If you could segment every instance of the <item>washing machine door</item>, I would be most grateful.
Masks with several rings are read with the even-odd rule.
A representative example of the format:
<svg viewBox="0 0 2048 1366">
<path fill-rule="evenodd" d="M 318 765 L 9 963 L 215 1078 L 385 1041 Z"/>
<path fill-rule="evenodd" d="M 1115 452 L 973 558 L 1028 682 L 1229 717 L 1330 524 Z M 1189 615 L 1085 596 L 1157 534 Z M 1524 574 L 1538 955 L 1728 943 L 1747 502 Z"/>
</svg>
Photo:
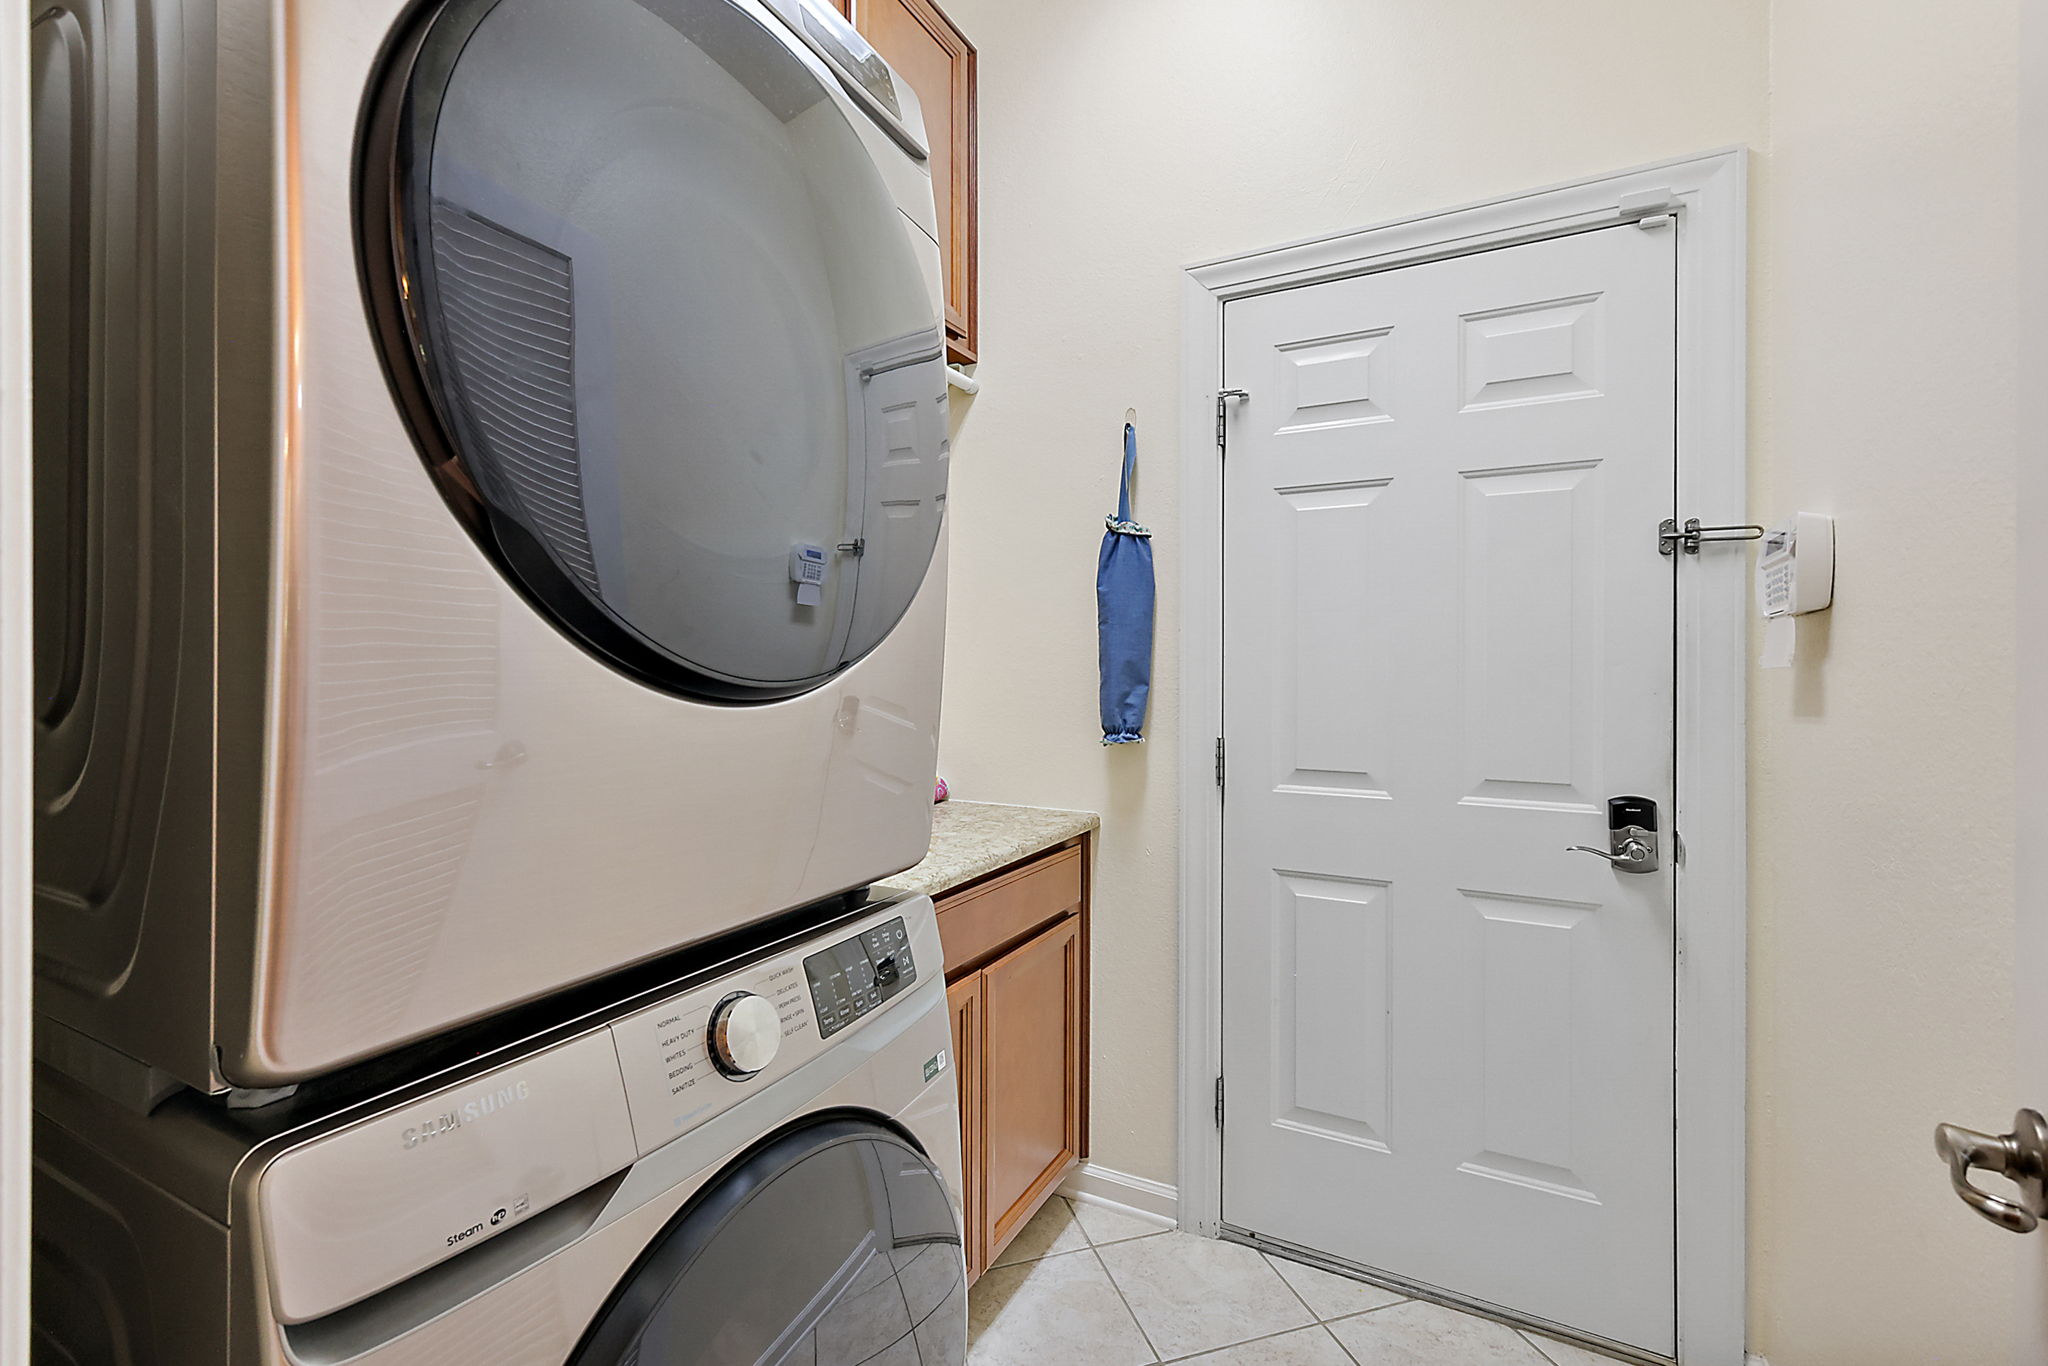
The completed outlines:
<svg viewBox="0 0 2048 1366">
<path fill-rule="evenodd" d="M 906 611 L 934 554 L 945 487 L 945 384 L 942 337 L 921 254 L 937 250 L 904 212 L 878 157 L 902 158 L 894 179 L 929 194 L 929 178 L 896 142 L 877 136 L 818 57 L 756 0 L 429 0 L 402 35 L 372 92 L 359 153 L 360 251 L 369 307 L 397 398 L 440 490 L 499 568 L 565 634 L 610 664 L 669 692 L 718 701 L 766 701 L 811 690 L 876 647 Z"/>
<path fill-rule="evenodd" d="M 966 1359 L 966 1285 L 960 1233 L 939 1172 L 907 1139 L 876 1121 L 836 1119 L 801 1126 L 770 1140 L 709 1185 L 665 1228 L 613 1295 L 568 1366 L 960 1366 Z"/>
</svg>

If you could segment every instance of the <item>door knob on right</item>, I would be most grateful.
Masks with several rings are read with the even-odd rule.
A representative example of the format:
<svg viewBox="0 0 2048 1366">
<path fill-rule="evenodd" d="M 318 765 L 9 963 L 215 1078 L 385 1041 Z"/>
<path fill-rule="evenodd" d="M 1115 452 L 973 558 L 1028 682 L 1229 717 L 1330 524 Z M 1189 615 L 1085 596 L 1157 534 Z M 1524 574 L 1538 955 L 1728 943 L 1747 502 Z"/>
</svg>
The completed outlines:
<svg viewBox="0 0 2048 1366">
<path fill-rule="evenodd" d="M 1954 1193 L 1985 1219 L 2015 1233 L 2031 1233 L 2048 1214 L 2048 1121 L 2036 1110 L 2022 1109 L 2016 1113 L 2013 1132 L 1996 1137 L 1946 1123 L 1936 1127 L 1935 1149 L 1948 1165 Z M 1996 1198 L 1974 1185 L 1968 1177 L 1973 1168 L 2007 1177 L 2018 1188 L 2018 1201 Z"/>
</svg>

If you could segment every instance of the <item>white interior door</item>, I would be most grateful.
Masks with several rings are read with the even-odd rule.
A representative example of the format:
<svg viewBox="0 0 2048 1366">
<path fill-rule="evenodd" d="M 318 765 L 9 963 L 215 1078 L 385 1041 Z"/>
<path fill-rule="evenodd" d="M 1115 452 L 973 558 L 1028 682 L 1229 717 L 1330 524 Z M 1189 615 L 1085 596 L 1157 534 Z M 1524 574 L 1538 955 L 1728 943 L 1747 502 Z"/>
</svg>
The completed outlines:
<svg viewBox="0 0 2048 1366">
<path fill-rule="evenodd" d="M 1225 462 L 1224 1147 L 1225 1223 L 1540 1320 L 1666 1355 L 1674 1353 L 1673 862 L 1669 828 L 1657 872 L 1625 873 L 1568 845 L 1606 845 L 1609 797 L 1648 796 L 1670 820 L 1673 777 L 1673 559 L 1658 555 L 1655 531 L 1674 506 L 1676 243 L 1671 229 L 1626 225 L 1253 297 L 1225 307 L 1225 382 L 1250 395 L 1234 407 Z"/>
</svg>

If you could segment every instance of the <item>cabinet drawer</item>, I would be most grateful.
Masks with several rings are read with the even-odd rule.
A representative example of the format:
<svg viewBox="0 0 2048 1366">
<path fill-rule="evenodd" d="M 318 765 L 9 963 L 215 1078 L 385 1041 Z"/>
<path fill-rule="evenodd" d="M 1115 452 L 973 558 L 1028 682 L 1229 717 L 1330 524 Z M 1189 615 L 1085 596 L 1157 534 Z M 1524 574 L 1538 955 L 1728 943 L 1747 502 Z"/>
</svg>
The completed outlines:
<svg viewBox="0 0 2048 1366">
<path fill-rule="evenodd" d="M 1043 857 L 1027 865 L 938 902 L 937 917 L 948 974 L 977 963 L 1061 916 L 1079 911 L 1082 894 L 1082 846 L 1076 845 Z"/>
</svg>

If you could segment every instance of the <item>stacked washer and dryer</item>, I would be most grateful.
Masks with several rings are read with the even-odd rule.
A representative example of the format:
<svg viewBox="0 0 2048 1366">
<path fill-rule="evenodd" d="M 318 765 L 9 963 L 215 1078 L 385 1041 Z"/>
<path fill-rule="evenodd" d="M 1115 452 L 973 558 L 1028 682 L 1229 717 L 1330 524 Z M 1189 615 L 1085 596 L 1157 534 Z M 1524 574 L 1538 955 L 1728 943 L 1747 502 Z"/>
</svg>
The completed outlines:
<svg viewBox="0 0 2048 1366">
<path fill-rule="evenodd" d="M 933 192 L 917 98 L 825 0 L 54 0 L 33 8 L 38 683 L 36 1337 L 40 1361 L 222 1366 L 960 1363 L 965 1357 L 959 1135 L 940 950 L 929 901 L 873 897 L 871 884 L 920 860 L 929 839 L 943 627 L 947 407 Z"/>
</svg>

